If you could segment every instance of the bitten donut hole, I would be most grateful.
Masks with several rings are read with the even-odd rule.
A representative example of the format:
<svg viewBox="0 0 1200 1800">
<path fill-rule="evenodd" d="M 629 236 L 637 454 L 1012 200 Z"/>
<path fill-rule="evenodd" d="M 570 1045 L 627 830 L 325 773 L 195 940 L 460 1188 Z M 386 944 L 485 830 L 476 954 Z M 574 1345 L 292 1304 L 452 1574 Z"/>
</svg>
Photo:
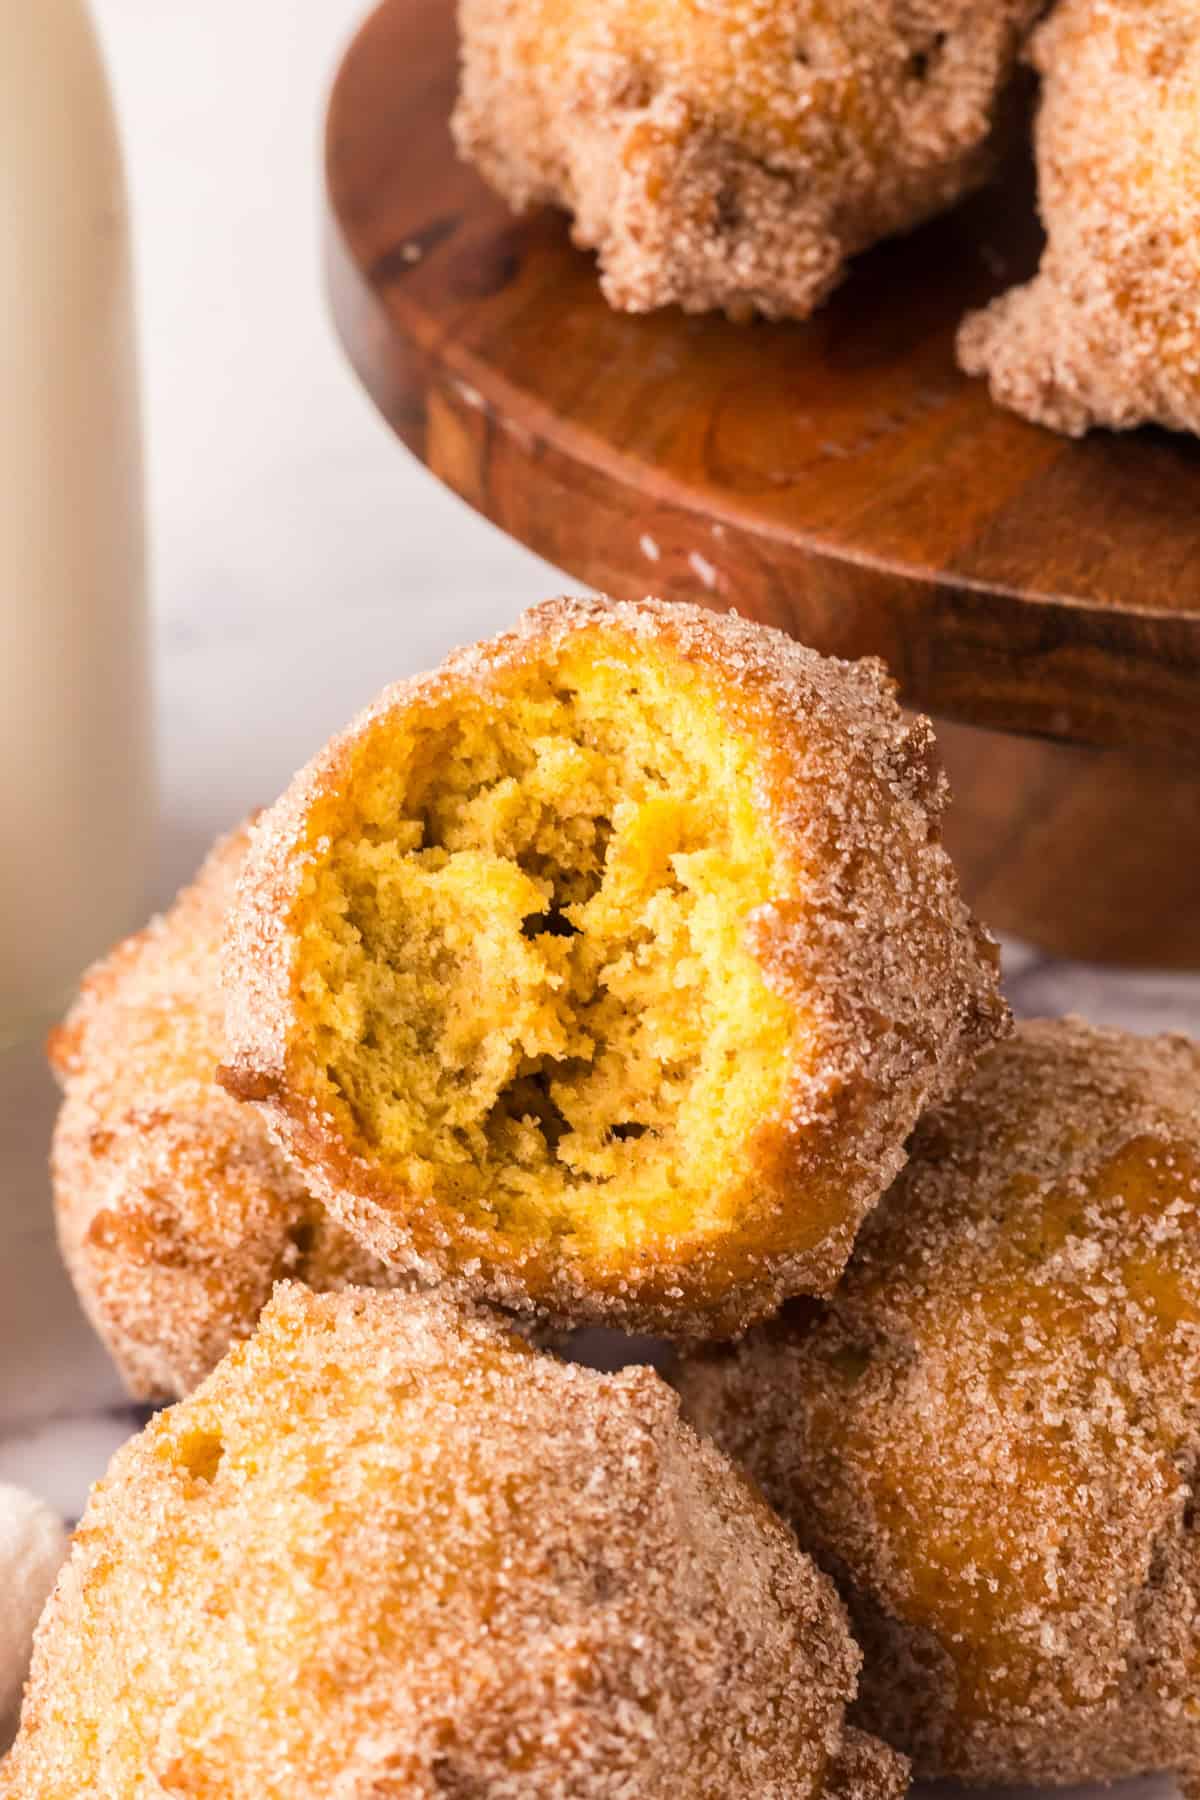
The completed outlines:
<svg viewBox="0 0 1200 1800">
<path fill-rule="evenodd" d="M 747 915 L 778 893 L 773 847 L 757 805 L 749 745 L 728 726 L 701 680 L 651 650 L 635 664 L 626 645 L 511 675 L 502 693 L 464 697 L 368 735 L 305 893 L 300 990 L 304 1053 L 320 1101 L 401 1187 L 437 1194 L 508 1233 L 626 1243 L 650 1232 L 725 1230 L 737 1171 L 755 1124 L 778 1108 L 795 1026 L 794 1005 L 771 991 L 746 944 Z"/>
</svg>

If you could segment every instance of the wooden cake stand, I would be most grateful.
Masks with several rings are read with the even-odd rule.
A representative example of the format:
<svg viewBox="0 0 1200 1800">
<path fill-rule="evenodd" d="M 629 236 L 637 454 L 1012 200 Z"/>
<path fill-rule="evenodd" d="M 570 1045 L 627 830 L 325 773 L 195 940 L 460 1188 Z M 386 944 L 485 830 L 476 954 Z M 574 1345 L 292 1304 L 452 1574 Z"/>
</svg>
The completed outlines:
<svg viewBox="0 0 1200 1800">
<path fill-rule="evenodd" d="M 692 598 L 779 625 L 828 654 L 884 656 L 909 703 L 934 712 L 956 795 L 948 833 L 971 898 L 987 921 L 1055 951 L 1098 960 L 1200 967 L 1200 442 L 1151 431 L 1070 442 L 1005 414 L 955 368 L 952 337 L 964 311 L 1035 267 L 1038 245 L 1029 170 L 1019 169 L 944 220 L 862 257 L 837 295 L 809 324 L 734 326 L 721 317 L 618 316 L 601 299 L 592 259 L 572 248 L 564 218 L 546 211 L 518 221 L 455 156 L 448 129 L 457 76 L 451 0 L 384 0 L 350 47 L 332 95 L 328 126 L 329 258 L 336 321 L 356 370 L 398 435 L 444 481 L 494 522 L 584 583 L 613 594 Z"/>
</svg>

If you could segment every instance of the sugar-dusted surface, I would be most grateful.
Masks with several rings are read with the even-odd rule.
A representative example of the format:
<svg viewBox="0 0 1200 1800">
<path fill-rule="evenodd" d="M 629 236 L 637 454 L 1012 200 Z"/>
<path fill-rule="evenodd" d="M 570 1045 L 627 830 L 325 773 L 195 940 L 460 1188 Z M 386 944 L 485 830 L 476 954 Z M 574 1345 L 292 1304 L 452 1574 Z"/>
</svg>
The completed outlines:
<svg viewBox="0 0 1200 1800">
<path fill-rule="evenodd" d="M 902 1164 L 904 1142 L 923 1106 L 951 1091 L 980 1047 L 1008 1025 L 996 990 L 996 949 L 965 909 L 939 835 L 946 788 L 927 721 L 903 718 L 881 665 L 824 659 L 779 632 L 690 606 L 560 599 L 528 612 L 515 631 L 456 653 L 438 671 L 391 689 L 315 759 L 259 824 L 228 931 L 228 1086 L 257 1104 L 318 1197 L 384 1260 L 570 1325 L 609 1321 L 681 1335 L 721 1336 L 771 1312 L 788 1293 L 828 1291 L 844 1263 L 858 1223 Z M 643 648 L 676 672 L 680 706 L 694 705 L 692 683 L 702 682 L 726 733 L 754 747 L 753 803 L 775 846 L 779 893 L 747 915 L 744 938 L 770 989 L 794 1007 L 796 1022 L 782 1097 L 760 1120 L 733 1166 L 712 1175 L 734 1194 L 728 1230 L 640 1242 L 605 1259 L 567 1233 L 523 1239 L 456 1209 L 434 1164 L 403 1181 L 332 1109 L 305 1066 L 306 1021 L 297 974 L 314 875 L 342 831 L 353 829 L 356 771 L 388 760 L 390 738 L 432 709 L 483 703 L 503 712 L 510 683 L 528 670 L 549 681 L 565 653 L 636 665 Z"/>
<path fill-rule="evenodd" d="M 865 1228 L 844 1282 L 825 1314 L 796 1315 L 748 1340 L 733 1356 L 694 1363 L 679 1376 L 691 1417 L 743 1461 L 845 1584 L 867 1656 L 862 1717 L 912 1753 L 919 1773 L 977 1780 L 1067 1782 L 1194 1766 L 1199 1755 L 1200 1561 L 1192 1492 L 1200 1461 L 1200 1047 L 1179 1035 L 1145 1039 L 1061 1021 L 1028 1025 L 988 1054 L 960 1099 L 921 1122 L 909 1167 Z"/>
<path fill-rule="evenodd" d="M 675 302 L 687 309 L 804 317 L 827 295 L 853 253 L 944 208 L 982 177 L 996 112 L 1023 32 L 1037 12 L 1036 0 L 927 0 L 915 7 L 882 0 L 847 8 L 816 0 L 719 0 L 688 6 L 676 0 L 627 0 L 601 7 L 579 0 L 461 0 L 462 84 L 455 125 L 459 148 L 515 207 L 557 202 L 572 211 L 576 241 L 598 251 L 605 294 L 613 305 L 636 312 Z"/>
<path fill-rule="evenodd" d="M 51 1054 L 65 1093 L 52 1145 L 55 1198 L 62 1251 L 87 1312 L 135 1396 L 171 1400 L 194 1387 L 235 1339 L 249 1334 L 276 1281 L 291 1275 L 319 1289 L 386 1282 L 384 1271 L 329 1219 L 285 1163 L 257 1114 L 231 1100 L 215 1082 L 224 1037 L 219 955 L 223 923 L 248 846 L 248 826 L 216 845 L 196 878 L 166 912 L 88 971 L 75 1007 L 51 1038 Z"/>
<path fill-rule="evenodd" d="M 555 575 L 471 514 L 397 448 L 355 390 L 329 332 L 317 280 L 314 134 L 320 87 L 362 9 L 360 0 L 213 0 L 203 9 L 164 7 L 155 0 L 93 0 L 117 78 L 138 221 L 160 630 L 158 648 L 166 800 L 158 893 L 163 901 L 191 874 L 210 839 L 278 790 L 302 757 L 387 678 L 434 662 L 454 643 L 501 628 L 535 594 L 552 591 Z M 54 1247 L 45 1158 L 57 1098 L 36 1048 L 19 1068 L 0 1065 L 0 1156 L 6 1173 L 5 1250 L 0 1267 L 0 1479 L 25 1483 L 76 1517 L 114 1447 L 136 1427 L 104 1351 L 81 1319 Z M 1137 976 L 1050 961 L 1006 945 L 1006 987 L 1018 1011 L 1072 1011 L 1147 1032 L 1173 1026 L 1200 1034 L 1200 983 L 1173 975 Z M 1170 1800 L 1170 1783 L 1151 1779 L 1118 1789 L 1121 1800 Z M 295 276 L 280 307 L 281 270 Z"/>
<path fill-rule="evenodd" d="M 1200 137 L 1195 128 L 1200 95 L 1200 7 L 1195 0 L 1062 0 L 1035 37 L 1033 55 L 1044 81 L 1037 135 L 1040 206 L 1049 239 L 1038 276 L 966 321 L 960 336 L 960 359 L 968 372 L 988 376 L 994 397 L 1020 413 L 1074 435 L 1094 425 L 1128 428 L 1148 422 L 1200 432 Z"/>
<path fill-rule="evenodd" d="M 117 1387 L 101 1347 L 77 1320 L 69 1288 L 56 1280 L 57 1259 L 48 1208 L 22 1207 L 20 1194 L 14 1194 L 16 1230 L 0 1270 L 0 1338 L 6 1370 L 19 1378 L 5 1387 L 0 1418 L 0 1480 L 20 1482 L 51 1500 L 68 1520 L 82 1512 L 90 1484 L 102 1474 L 111 1452 L 142 1422 L 132 1410 L 104 1404 Z M 1096 1021 L 1110 1020 L 1145 1033 L 1170 1026 L 1200 1036 L 1200 988 L 1195 981 L 1165 974 L 1140 976 L 1073 966 L 1010 944 L 1005 946 L 1006 988 L 1018 1012 L 1081 1009 Z M 1174 1786 L 1166 1777 L 1152 1777 L 1111 1788 L 1071 1789 L 1070 1800 L 1170 1800 Z M 631 1353 L 643 1361 L 653 1348 L 643 1341 L 628 1347 L 617 1335 L 591 1333 L 576 1346 L 576 1353 L 615 1368 Z M 25 1128 L 31 1139 L 46 1131 L 50 1113 L 32 1094 L 25 1108 Z M 1037 1789 L 997 1791 L 996 1800 L 1036 1800 Z M 934 1800 L 945 1800 L 957 1790 L 943 1786 L 916 1790 Z M 38 1422 L 19 1425 L 33 1406 Z M 31 1168 L 28 1196 L 36 1194 Z"/>
<path fill-rule="evenodd" d="M 855 1737 L 842 1759 L 843 1715 L 859 1659 L 831 1587 L 725 1461 L 678 1422 L 676 1397 L 647 1369 L 605 1376 L 548 1358 L 439 1301 L 389 1295 L 315 1296 L 293 1285 L 278 1290 L 259 1331 L 191 1399 L 164 1413 L 121 1453 L 94 1497 L 39 1635 L 20 1735 L 0 1788 L 12 1800 L 184 1792 L 198 1800 L 303 1800 L 320 1795 L 487 1795 L 503 1800 L 663 1800 L 681 1793 L 750 1800 L 817 1800 L 827 1787 L 854 1800 L 895 1796 L 898 1770 Z"/>
</svg>

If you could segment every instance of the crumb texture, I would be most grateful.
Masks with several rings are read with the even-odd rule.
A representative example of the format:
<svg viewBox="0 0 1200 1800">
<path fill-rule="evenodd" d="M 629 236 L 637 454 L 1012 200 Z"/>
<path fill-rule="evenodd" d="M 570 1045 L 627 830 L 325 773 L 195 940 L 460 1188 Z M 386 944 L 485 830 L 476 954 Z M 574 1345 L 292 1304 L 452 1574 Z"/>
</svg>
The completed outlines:
<svg viewBox="0 0 1200 1800">
<path fill-rule="evenodd" d="M 571 211 L 576 242 L 598 251 L 603 290 L 613 306 L 638 312 L 675 302 L 688 310 L 806 317 L 837 283 L 847 257 L 887 234 L 908 228 L 954 202 L 985 173 L 994 121 L 1024 31 L 1038 11 L 1038 0 L 880 0 L 849 7 L 824 0 L 619 0 L 599 7 L 584 0 L 459 0 L 463 71 L 454 127 L 459 149 L 516 208 L 554 202 Z"/>
<path fill-rule="evenodd" d="M 1149 422 L 1200 432 L 1200 132 L 1200 4 L 1195 0 L 1061 0 L 1034 38 L 1034 58 L 1044 80 L 1037 139 L 1040 206 L 1048 240 L 1038 275 L 965 320 L 958 345 L 966 372 L 987 376 L 995 399 L 1025 416 L 1075 436 L 1095 425 L 1123 429 Z"/>
<path fill-rule="evenodd" d="M 709 1329 L 769 1310 L 785 1291 L 824 1291 L 841 1268 L 858 1222 L 894 1173 L 923 1101 L 945 1092 L 980 1045 L 1005 1026 L 991 947 L 965 912 L 937 833 L 945 790 L 925 721 L 905 723 L 879 667 L 822 660 L 774 632 L 684 607 L 561 602 L 536 610 L 514 631 L 390 692 L 322 755 L 263 822 L 230 926 L 229 1088 L 257 1102 L 319 1196 L 385 1261 L 467 1279 L 493 1299 L 579 1323 L 614 1311 L 628 1322 L 669 1331 L 702 1310 Z"/>
<path fill-rule="evenodd" d="M 245 826 L 221 842 L 166 915 L 118 946 L 85 976 L 77 1003 L 51 1039 L 51 1057 L 64 1091 L 53 1144 L 52 1164 L 57 1224 L 64 1257 L 86 1311 L 137 1398 L 177 1399 L 208 1374 L 232 1342 L 249 1334 L 276 1280 L 290 1275 L 320 1288 L 387 1280 L 380 1266 L 327 1216 L 287 1164 L 255 1112 L 233 1101 L 215 1082 L 224 1034 L 219 962 L 223 923 L 250 840 Z"/>
<path fill-rule="evenodd" d="M 780 878 L 766 826 L 753 807 L 748 745 L 722 733 L 714 709 L 681 696 L 675 673 L 650 657 L 531 669 L 507 691 L 502 709 L 468 693 L 442 715 L 416 721 L 360 779 L 353 830 L 342 829 L 312 879 L 295 978 L 323 1073 L 321 1103 L 346 1110 L 358 1135 L 415 1187 L 437 1166 L 466 1214 L 484 1211 L 518 1234 L 532 1211 L 539 1225 L 590 1245 L 619 1247 L 646 1217 L 665 1235 L 696 1227 L 695 1197 L 765 1115 L 778 1111 L 796 1017 L 742 943 L 742 921 L 778 891 Z"/>
<path fill-rule="evenodd" d="M 1142 1772 L 1195 1769 L 1200 1752 L 1200 1548 L 1195 1502 L 1200 1436 L 1200 1048 L 1176 1036 L 1145 1040 L 1062 1021 L 1027 1025 L 987 1055 L 960 1098 L 922 1121 L 907 1169 L 866 1226 L 843 1284 L 829 1306 L 796 1313 L 746 1340 L 733 1354 L 696 1359 L 679 1372 L 687 1416 L 744 1464 L 843 1588 L 866 1655 L 859 1719 L 911 1755 L 918 1776 L 1003 1784 L 1103 1782 Z"/>
<path fill-rule="evenodd" d="M 4 1800 L 185 1796 L 190 1800 L 306 1800 L 338 1795 L 521 1800 L 815 1800 L 824 1793 L 893 1800 L 902 1776 L 894 1761 L 842 1727 L 859 1660 L 831 1586 L 729 1465 L 678 1421 L 676 1397 L 647 1369 L 606 1376 L 539 1356 L 495 1327 L 434 1300 L 354 1292 L 320 1297 L 292 1283 L 278 1290 L 254 1339 L 237 1348 L 202 1387 L 121 1451 L 91 1501 L 55 1599 L 41 1627 L 19 1738 L 0 1779 Z"/>
</svg>

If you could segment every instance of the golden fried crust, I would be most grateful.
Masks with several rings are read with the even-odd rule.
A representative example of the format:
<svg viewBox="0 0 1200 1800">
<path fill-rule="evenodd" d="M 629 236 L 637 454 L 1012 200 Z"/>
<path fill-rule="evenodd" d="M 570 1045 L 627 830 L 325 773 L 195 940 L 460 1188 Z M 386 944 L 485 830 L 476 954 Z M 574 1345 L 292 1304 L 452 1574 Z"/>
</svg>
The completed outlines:
<svg viewBox="0 0 1200 1800">
<path fill-rule="evenodd" d="M 755 1334 L 729 1356 L 695 1360 L 678 1372 L 687 1416 L 744 1464 L 842 1586 L 865 1649 L 861 1720 L 910 1754 L 919 1776 L 1004 1784 L 1102 1782 L 1140 1772 L 1195 1769 L 1200 1758 L 1200 1546 L 1194 1507 L 1200 1422 L 1200 1048 L 1176 1036 L 1145 1040 L 1068 1021 L 1032 1024 L 989 1053 L 960 1099 L 921 1122 L 908 1168 L 868 1223 L 835 1300 Z"/>
<path fill-rule="evenodd" d="M 1200 7 L 1195 0 L 1062 0 L 1034 39 L 1034 58 L 1045 79 L 1037 135 L 1040 206 L 1049 239 L 1037 277 L 966 320 L 959 339 L 960 360 L 968 373 L 988 375 L 994 397 L 1025 416 L 1076 436 L 1095 425 L 1124 429 L 1148 422 L 1200 432 Z"/>
<path fill-rule="evenodd" d="M 56 1212 L 62 1252 L 86 1311 L 136 1397 L 171 1400 L 189 1391 L 212 1369 L 233 1340 L 249 1334 L 276 1280 L 291 1274 L 317 1287 L 385 1281 L 381 1267 L 323 1213 L 272 1143 L 260 1118 L 231 1099 L 214 1081 L 224 1027 L 218 960 L 224 914 L 246 853 L 248 825 L 221 842 L 166 915 L 118 946 L 85 976 L 78 1001 L 50 1040 L 50 1058 L 65 1091 L 51 1152 Z"/>
<path fill-rule="evenodd" d="M 289 1283 L 277 1291 L 253 1340 L 236 1348 L 204 1385 L 122 1450 L 95 1491 L 39 1633 L 19 1737 L 0 1781 L 5 1800 L 186 1795 L 189 1800 L 312 1800 L 340 1795 L 415 1800 L 486 1794 L 490 1800 L 706 1800 L 807 1800 L 822 1793 L 830 1770 L 875 1769 L 861 1800 L 893 1800 L 897 1773 L 882 1751 L 843 1741 L 843 1716 L 859 1660 L 832 1588 L 725 1460 L 678 1422 L 676 1397 L 649 1369 L 604 1376 L 538 1355 L 491 1324 L 466 1318 L 439 1300 L 361 1293 L 319 1296 Z"/>
<path fill-rule="evenodd" d="M 824 1791 L 827 1800 L 902 1800 L 908 1790 L 910 1770 L 907 1758 L 868 1733 L 849 1726 L 844 1732 L 839 1752 L 830 1765 Z"/>
<path fill-rule="evenodd" d="M 228 1088 L 256 1102 L 316 1194 L 385 1262 L 563 1324 L 609 1321 L 671 1335 L 722 1336 L 771 1313 L 789 1293 L 828 1291 L 843 1267 L 861 1219 L 902 1165 L 905 1141 L 923 1107 L 954 1089 L 979 1048 L 1009 1024 L 997 992 L 995 947 L 965 910 L 938 831 L 946 790 L 926 720 L 904 721 L 880 664 L 825 660 L 777 632 L 687 606 L 557 600 L 529 612 L 513 632 L 453 656 L 439 671 L 393 688 L 314 761 L 260 825 L 229 926 Z M 739 949 L 764 987 L 761 1006 L 781 1009 L 786 1029 L 771 1110 L 706 1179 L 683 1222 L 614 1247 L 556 1227 L 517 1237 L 503 1217 L 455 1207 L 449 1166 L 405 1188 L 394 1167 L 376 1158 L 346 1110 L 321 1096 L 305 1063 L 303 949 L 314 888 L 346 833 L 364 771 L 377 771 L 400 730 L 486 703 L 502 717 L 506 691 L 530 669 L 551 681 L 569 654 L 573 668 L 659 670 L 683 712 L 701 692 L 714 709 L 719 741 L 754 758 L 738 802 L 766 827 L 778 882 L 769 899 L 735 922 Z M 585 1191 L 590 1210 L 611 1211 L 622 1199 L 621 1177 Z"/>
<path fill-rule="evenodd" d="M 555 202 L 572 212 L 575 241 L 598 251 L 605 295 L 613 306 L 638 312 L 676 302 L 686 309 L 806 317 L 836 283 L 849 256 L 890 232 L 905 229 L 952 203 L 986 171 L 993 120 L 1023 32 L 1038 12 L 1039 0 L 877 0 L 852 6 L 812 0 L 629 0 L 459 0 L 463 76 L 454 127 L 459 149 L 516 208 Z"/>
</svg>

